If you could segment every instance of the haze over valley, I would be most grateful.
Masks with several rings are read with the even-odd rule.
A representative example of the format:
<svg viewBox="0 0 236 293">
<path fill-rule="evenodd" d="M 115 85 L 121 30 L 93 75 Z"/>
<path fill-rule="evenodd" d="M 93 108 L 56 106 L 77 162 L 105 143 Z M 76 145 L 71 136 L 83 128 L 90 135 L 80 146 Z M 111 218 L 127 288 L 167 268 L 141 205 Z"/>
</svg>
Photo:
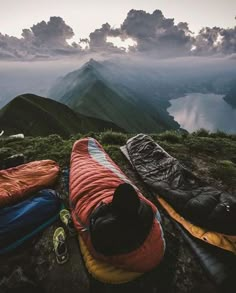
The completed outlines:
<svg viewBox="0 0 236 293">
<path fill-rule="evenodd" d="M 127 132 L 158 132 L 166 130 L 183 128 L 190 131 L 203 127 L 213 131 L 218 129 L 228 132 L 234 132 L 236 128 L 230 126 L 230 121 L 234 121 L 236 98 L 236 47 L 235 43 L 236 35 L 236 28 L 210 27 L 203 27 L 200 31 L 193 33 L 188 22 L 178 22 L 173 18 L 166 17 L 162 11 L 157 9 L 152 12 L 132 9 L 128 13 L 120 27 L 114 28 L 107 22 L 89 34 L 89 38 L 73 42 L 68 41 L 76 36 L 73 30 L 61 16 L 53 16 L 47 21 L 42 21 L 22 30 L 21 38 L 0 34 L 0 110 L 16 97 L 29 93 L 28 98 L 35 95 L 52 99 L 66 105 L 75 113 L 110 123 Z M 218 115 L 213 115 L 212 110 L 218 107 Z M 228 119 L 229 123 L 219 122 Z M 27 112 L 22 110 L 27 117 Z"/>
</svg>

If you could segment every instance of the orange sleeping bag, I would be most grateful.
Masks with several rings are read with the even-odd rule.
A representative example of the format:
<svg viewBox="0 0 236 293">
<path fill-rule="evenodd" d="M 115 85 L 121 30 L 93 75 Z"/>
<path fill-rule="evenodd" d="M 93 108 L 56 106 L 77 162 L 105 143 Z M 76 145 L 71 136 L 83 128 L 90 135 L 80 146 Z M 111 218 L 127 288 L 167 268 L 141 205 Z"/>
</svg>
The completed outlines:
<svg viewBox="0 0 236 293">
<path fill-rule="evenodd" d="M 15 167 L 4 170 L 0 170 L 0 208 L 9 205 L 16 203 L 25 198 L 32 193 L 53 185 L 55 182 L 59 173 L 59 167 L 57 163 L 51 160 L 43 160 L 39 161 L 35 161 Z"/>
<path fill-rule="evenodd" d="M 156 218 L 153 220 L 153 224 L 150 232 L 142 246 L 132 252 L 124 254 L 109 256 L 105 256 L 95 251 L 92 245 L 89 232 L 89 217 L 93 210 L 98 206 L 100 202 L 109 203 L 112 199 L 114 191 L 118 185 L 125 182 L 133 185 L 123 172 L 119 168 L 109 157 L 105 152 L 100 144 L 94 138 L 85 138 L 78 141 L 74 144 L 71 157 L 70 180 L 70 202 L 73 220 L 78 231 L 89 251 L 94 258 L 110 264 L 116 267 L 135 272 L 145 272 L 150 270 L 157 266 L 163 257 L 164 253 L 165 244 L 162 231 L 160 224 Z M 154 214 L 158 210 L 150 201 L 143 197 L 139 190 L 135 187 L 141 199 L 147 202 L 152 207 Z"/>
</svg>

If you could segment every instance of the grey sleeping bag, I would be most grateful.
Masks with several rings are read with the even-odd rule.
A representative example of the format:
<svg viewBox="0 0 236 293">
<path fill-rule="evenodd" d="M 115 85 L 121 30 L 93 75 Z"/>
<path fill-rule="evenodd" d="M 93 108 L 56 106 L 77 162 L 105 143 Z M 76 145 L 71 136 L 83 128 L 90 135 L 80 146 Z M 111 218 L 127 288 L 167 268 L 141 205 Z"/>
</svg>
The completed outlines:
<svg viewBox="0 0 236 293">
<path fill-rule="evenodd" d="M 236 197 L 228 193 L 207 185 L 179 163 L 178 160 L 169 155 L 168 153 L 148 136 L 143 134 L 140 134 L 127 141 L 126 147 L 133 166 L 144 181 L 164 199 L 182 216 L 194 224 L 212 231 L 230 235 L 236 235 Z"/>
</svg>

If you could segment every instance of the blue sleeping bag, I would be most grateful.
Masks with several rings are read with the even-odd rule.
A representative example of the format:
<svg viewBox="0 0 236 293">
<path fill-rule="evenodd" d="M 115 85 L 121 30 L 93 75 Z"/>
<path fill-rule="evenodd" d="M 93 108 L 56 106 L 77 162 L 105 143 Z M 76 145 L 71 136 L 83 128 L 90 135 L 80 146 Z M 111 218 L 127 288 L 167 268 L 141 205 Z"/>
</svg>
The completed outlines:
<svg viewBox="0 0 236 293">
<path fill-rule="evenodd" d="M 15 205 L 3 208 L 0 209 L 0 254 L 3 254 L 17 247 L 36 234 L 54 222 L 58 218 L 59 212 L 61 208 L 61 203 L 54 190 L 48 189 L 44 189 L 36 194 L 36 195 Z"/>
</svg>

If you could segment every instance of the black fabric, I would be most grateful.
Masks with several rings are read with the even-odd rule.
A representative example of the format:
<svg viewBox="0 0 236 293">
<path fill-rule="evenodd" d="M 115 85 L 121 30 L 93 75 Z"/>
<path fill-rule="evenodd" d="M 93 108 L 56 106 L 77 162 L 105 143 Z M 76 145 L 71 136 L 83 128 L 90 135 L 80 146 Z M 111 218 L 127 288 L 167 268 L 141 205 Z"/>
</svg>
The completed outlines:
<svg viewBox="0 0 236 293">
<path fill-rule="evenodd" d="M 235 280 L 236 272 L 236 257 L 233 257 L 231 253 L 214 246 L 208 244 L 198 239 L 194 238 L 186 231 L 176 222 L 174 222 L 176 227 L 180 232 L 198 257 L 202 265 L 208 274 L 210 279 L 220 287 L 220 291 L 230 293 L 236 292 L 236 284 Z"/>
<path fill-rule="evenodd" d="M 230 235 L 236 235 L 236 197 L 226 192 L 217 189 L 208 185 L 195 176 L 178 162 L 179 161 L 171 156 L 147 135 L 141 134 L 129 139 L 126 145 L 132 164 L 143 180 L 162 197 L 182 216 L 194 224 L 210 230 Z"/>
<path fill-rule="evenodd" d="M 123 183 L 118 186 L 115 191 L 113 196 L 111 208 L 114 215 L 124 217 L 133 217 L 137 216 L 138 211 L 140 204 L 140 200 L 133 186 L 127 183 Z"/>
<path fill-rule="evenodd" d="M 191 235 L 179 224 L 175 221 L 173 221 L 176 227 L 180 232 L 186 241 L 190 246 L 208 275 L 211 280 L 217 285 L 220 290 L 219 292 L 223 292 L 232 293 L 236 292 L 236 284 L 235 280 L 236 272 L 236 257 L 233 256 L 231 252 L 226 251 L 214 246 L 208 244 L 196 238 Z M 121 147 L 122 152 L 132 165 L 132 162 L 128 153 L 126 146 Z"/>
<path fill-rule="evenodd" d="M 137 215 L 134 217 L 125 217 L 114 215 L 112 208 L 112 204 L 105 204 L 103 203 L 94 210 L 90 217 L 90 232 L 92 244 L 96 251 L 104 255 L 108 256 L 131 252 L 141 246 L 144 241 L 149 233 L 152 226 L 154 215 L 151 206 L 141 201 L 139 207 Z"/>
</svg>

